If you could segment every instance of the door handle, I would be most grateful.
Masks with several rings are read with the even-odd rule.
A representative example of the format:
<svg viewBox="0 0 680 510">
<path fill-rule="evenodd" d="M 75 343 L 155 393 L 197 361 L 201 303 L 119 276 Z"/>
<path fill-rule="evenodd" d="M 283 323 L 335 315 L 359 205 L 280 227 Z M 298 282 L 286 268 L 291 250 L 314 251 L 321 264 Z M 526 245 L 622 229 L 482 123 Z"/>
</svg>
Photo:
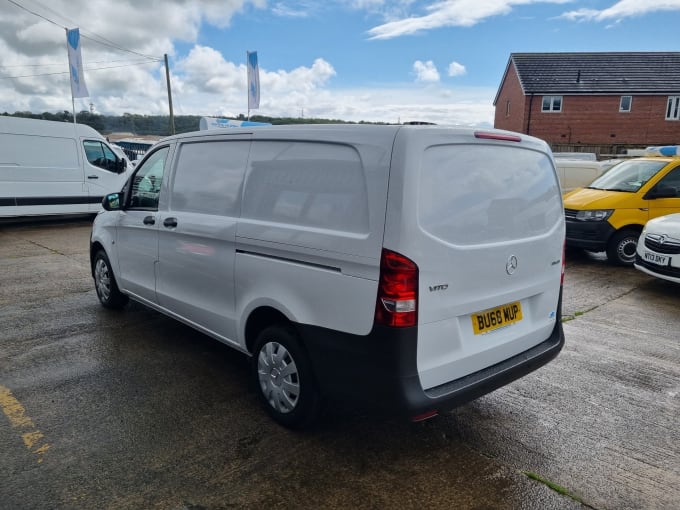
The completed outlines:
<svg viewBox="0 0 680 510">
<path fill-rule="evenodd" d="M 143 223 L 146 225 L 154 225 L 155 223 L 155 217 L 150 215 L 144 218 Z"/>
<path fill-rule="evenodd" d="M 90 175 L 89 174 L 88 179 L 97 179 L 100 178 L 96 175 Z"/>
<path fill-rule="evenodd" d="M 177 219 L 173 217 L 169 217 L 164 220 L 163 224 L 165 227 L 172 228 L 177 227 Z"/>
</svg>

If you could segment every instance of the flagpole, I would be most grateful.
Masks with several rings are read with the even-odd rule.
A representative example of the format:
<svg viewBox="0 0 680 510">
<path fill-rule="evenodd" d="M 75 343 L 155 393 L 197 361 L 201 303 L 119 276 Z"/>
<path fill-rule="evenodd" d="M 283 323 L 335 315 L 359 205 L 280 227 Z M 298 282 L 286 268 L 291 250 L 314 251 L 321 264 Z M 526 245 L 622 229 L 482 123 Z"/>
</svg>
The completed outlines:
<svg viewBox="0 0 680 510">
<path fill-rule="evenodd" d="M 246 66 L 247 74 L 246 82 L 247 104 L 247 119 L 249 122 L 250 118 L 250 92 L 249 88 L 250 88 L 249 65 L 249 56 L 250 52 L 246 50 Z"/>
</svg>

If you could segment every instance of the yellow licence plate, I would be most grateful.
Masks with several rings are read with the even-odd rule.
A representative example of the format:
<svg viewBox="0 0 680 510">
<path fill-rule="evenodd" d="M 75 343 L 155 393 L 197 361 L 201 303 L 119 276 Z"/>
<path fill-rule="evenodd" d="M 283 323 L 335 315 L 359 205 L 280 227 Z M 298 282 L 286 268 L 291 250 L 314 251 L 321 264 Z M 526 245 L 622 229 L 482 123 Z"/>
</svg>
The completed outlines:
<svg viewBox="0 0 680 510">
<path fill-rule="evenodd" d="M 474 334 L 483 334 L 518 322 L 522 320 L 522 314 L 521 303 L 517 301 L 500 306 L 495 308 L 473 313 L 471 317 Z"/>
</svg>

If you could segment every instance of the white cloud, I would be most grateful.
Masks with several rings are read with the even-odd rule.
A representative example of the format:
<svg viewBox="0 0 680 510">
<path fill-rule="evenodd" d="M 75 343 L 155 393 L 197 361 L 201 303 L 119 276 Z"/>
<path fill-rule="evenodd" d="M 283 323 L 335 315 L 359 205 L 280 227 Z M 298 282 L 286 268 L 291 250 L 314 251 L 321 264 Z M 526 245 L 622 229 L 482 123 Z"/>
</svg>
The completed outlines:
<svg viewBox="0 0 680 510">
<path fill-rule="evenodd" d="M 680 0 L 621 0 L 608 8 L 600 10 L 590 9 L 584 8 L 566 12 L 559 17 L 576 21 L 598 21 L 615 20 L 619 21 L 624 18 L 631 17 L 640 16 L 651 13 L 663 11 L 680 11 Z"/>
<path fill-rule="evenodd" d="M 432 61 L 423 62 L 418 60 L 413 63 L 413 69 L 416 75 L 416 81 L 421 82 L 440 82 L 440 76 L 438 71 L 436 67 Z"/>
<path fill-rule="evenodd" d="M 206 23 L 219 27 L 229 26 L 236 14 L 246 9 L 263 7 L 266 0 L 169 0 L 163 3 L 163 15 L 159 17 L 158 4 L 151 1 L 54 0 L 31 4 L 32 8 L 60 25 L 81 28 L 86 81 L 92 98 L 76 99 L 76 110 L 89 109 L 92 102 L 96 111 L 103 114 L 168 114 L 167 92 L 163 62 L 125 53 L 94 41 L 95 34 L 117 45 L 145 55 L 169 55 L 174 112 L 178 115 L 236 115 L 247 112 L 246 74 L 245 61 L 230 60 L 209 44 L 197 44 L 199 33 Z M 422 61 L 413 67 L 418 83 L 388 85 L 377 83 L 374 88 L 339 88 L 334 82 L 337 70 L 330 59 L 316 56 L 287 68 L 267 67 L 266 62 L 260 61 L 261 107 L 250 114 L 286 117 L 320 117 L 356 121 L 376 121 L 389 122 L 423 120 L 444 124 L 492 125 L 493 119 L 493 98 L 496 91 L 491 89 L 449 89 L 439 84 L 439 72 L 431 61 Z M 35 112 L 71 110 L 64 29 L 18 8 L 9 2 L 0 2 L 0 79 L 0 112 L 30 111 Z M 356 8 L 379 9 L 392 12 L 410 7 L 412 0 L 351 0 Z M 189 49 L 179 54 L 174 47 L 177 41 Z"/>
<path fill-rule="evenodd" d="M 455 62 L 451 62 L 448 68 L 448 76 L 452 77 L 461 76 L 466 74 L 466 70 L 465 66 L 459 63 L 454 61 Z"/>
<path fill-rule="evenodd" d="M 292 18 L 306 18 L 317 12 L 320 6 L 317 2 L 296 0 L 295 2 L 284 2 L 282 1 L 273 3 L 271 7 L 272 13 L 278 16 Z"/>
<path fill-rule="evenodd" d="M 441 0 L 429 4 L 425 9 L 428 13 L 420 16 L 414 15 L 391 21 L 373 28 L 369 30 L 370 39 L 388 39 L 444 27 L 468 27 L 478 24 L 488 17 L 503 15 L 510 13 L 514 6 L 541 3 L 563 4 L 572 0 Z"/>
</svg>

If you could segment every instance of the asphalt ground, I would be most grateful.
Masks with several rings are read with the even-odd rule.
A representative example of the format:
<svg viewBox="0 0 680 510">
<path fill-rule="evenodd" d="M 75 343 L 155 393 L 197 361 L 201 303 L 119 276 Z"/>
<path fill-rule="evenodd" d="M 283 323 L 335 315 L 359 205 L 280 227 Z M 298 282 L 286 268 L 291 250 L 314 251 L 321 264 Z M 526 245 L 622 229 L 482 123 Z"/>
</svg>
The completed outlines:
<svg viewBox="0 0 680 510">
<path fill-rule="evenodd" d="M 88 268 L 89 220 L 0 223 L 0 509 L 172 509 L 286 508 L 607 509 L 680 509 L 680 286 L 652 278 L 631 268 L 611 267 L 600 255 L 568 254 L 564 296 L 566 346 L 554 361 L 530 375 L 443 416 L 417 424 L 331 410 L 315 430 L 303 433 L 287 431 L 270 420 L 260 408 L 248 374 L 247 358 L 177 322 L 133 302 L 122 313 L 104 309 L 98 303 Z"/>
</svg>

